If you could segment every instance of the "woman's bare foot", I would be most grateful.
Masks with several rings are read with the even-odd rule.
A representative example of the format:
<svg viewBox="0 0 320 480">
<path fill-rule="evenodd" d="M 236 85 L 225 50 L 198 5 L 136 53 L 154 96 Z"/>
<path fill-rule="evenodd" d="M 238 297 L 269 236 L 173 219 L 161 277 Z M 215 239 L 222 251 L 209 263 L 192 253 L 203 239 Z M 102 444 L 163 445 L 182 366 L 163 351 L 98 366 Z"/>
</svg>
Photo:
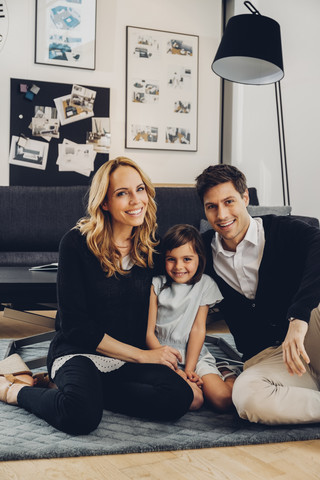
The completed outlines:
<svg viewBox="0 0 320 480">
<path fill-rule="evenodd" d="M 191 411 L 197 410 L 201 408 L 204 402 L 203 392 L 202 391 L 197 385 L 195 382 L 191 382 L 190 380 L 186 380 L 190 387 L 192 388 L 193 392 L 194 398 L 189 408 L 190 412 Z"/>
<path fill-rule="evenodd" d="M 204 399 L 202 390 L 199 388 L 195 382 L 191 382 L 187 377 L 186 373 L 183 370 L 179 369 L 175 372 L 179 375 L 187 382 L 192 389 L 193 391 L 194 398 L 189 408 L 191 411 L 200 409 L 204 403 Z"/>
<path fill-rule="evenodd" d="M 5 376 L 0 376 L 0 400 L 11 405 L 18 405 L 17 398 L 18 394 L 21 389 L 26 386 L 33 386 L 33 378 L 29 375 L 18 375 L 16 376 L 11 375 Z"/>
</svg>

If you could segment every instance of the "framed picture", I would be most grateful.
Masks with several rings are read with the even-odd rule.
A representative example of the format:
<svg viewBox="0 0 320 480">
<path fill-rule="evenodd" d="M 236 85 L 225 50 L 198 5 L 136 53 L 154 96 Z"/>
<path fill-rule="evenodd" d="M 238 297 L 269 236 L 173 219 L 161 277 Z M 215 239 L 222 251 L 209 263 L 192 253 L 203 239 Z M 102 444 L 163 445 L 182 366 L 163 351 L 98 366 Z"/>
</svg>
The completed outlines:
<svg viewBox="0 0 320 480">
<path fill-rule="evenodd" d="M 198 52 L 199 36 L 127 26 L 126 105 L 126 148 L 197 151 L 198 81 Z"/>
<path fill-rule="evenodd" d="M 36 17 L 35 48 L 35 63 L 46 64 L 87 69 L 95 69 L 95 48 L 96 26 L 96 0 L 36 0 Z"/>
</svg>

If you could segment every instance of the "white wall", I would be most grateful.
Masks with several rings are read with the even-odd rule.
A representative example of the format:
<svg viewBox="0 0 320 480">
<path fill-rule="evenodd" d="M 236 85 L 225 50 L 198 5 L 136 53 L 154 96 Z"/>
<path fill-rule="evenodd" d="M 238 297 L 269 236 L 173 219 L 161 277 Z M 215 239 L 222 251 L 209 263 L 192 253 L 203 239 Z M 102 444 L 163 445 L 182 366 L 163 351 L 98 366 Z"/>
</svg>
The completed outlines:
<svg viewBox="0 0 320 480">
<path fill-rule="evenodd" d="M 281 83 L 285 128 L 291 204 L 294 214 L 311 215 L 320 218 L 320 190 L 319 186 L 320 170 L 319 146 L 320 126 L 320 62 L 319 58 L 320 44 L 319 20 L 320 16 L 320 2 L 316 0 L 253 0 L 254 4 L 261 14 L 275 19 L 280 25 L 281 29 L 285 76 Z M 260 203 L 266 205 L 282 205 L 282 193 L 280 177 L 280 165 L 274 93 L 274 86 L 249 86 L 237 85 L 226 82 L 226 98 L 227 106 L 225 120 L 224 161 L 239 166 L 247 175 L 249 184 L 257 186 Z M 234 4 L 234 14 L 250 13 L 240 0 L 228 0 L 229 5 Z"/>
<path fill-rule="evenodd" d="M 9 23 L 9 34 L 5 45 L 0 55 L 1 68 L 0 87 L 1 102 L 0 117 L 0 184 L 7 185 L 9 181 L 8 153 L 9 149 L 10 87 L 10 78 L 21 78 L 46 81 L 92 85 L 111 88 L 110 113 L 112 143 L 110 153 L 110 159 L 123 154 L 137 161 L 148 174 L 154 183 L 193 183 L 195 176 L 210 164 L 219 162 L 219 147 L 220 81 L 212 72 L 210 67 L 221 36 L 221 0 L 97 0 L 98 7 L 97 24 L 97 63 L 95 71 L 34 64 L 35 0 L 7 0 Z M 125 123 L 125 71 L 126 25 L 199 35 L 199 87 L 198 152 L 180 152 L 128 149 L 124 149 Z"/>
</svg>

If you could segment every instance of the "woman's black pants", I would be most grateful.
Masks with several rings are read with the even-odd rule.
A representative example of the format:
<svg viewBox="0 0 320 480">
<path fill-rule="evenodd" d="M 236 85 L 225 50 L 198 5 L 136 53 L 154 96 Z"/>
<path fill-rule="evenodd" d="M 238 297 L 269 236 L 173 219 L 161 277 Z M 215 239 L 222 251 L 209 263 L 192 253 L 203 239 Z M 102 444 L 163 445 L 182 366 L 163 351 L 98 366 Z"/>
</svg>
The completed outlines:
<svg viewBox="0 0 320 480">
<path fill-rule="evenodd" d="M 109 373 L 101 373 L 89 358 L 82 356 L 75 356 L 64 364 L 58 371 L 54 380 L 58 389 L 32 387 L 23 387 L 18 394 L 18 405 L 48 422 L 49 424 L 62 431 L 71 434 L 87 434 L 97 428 L 102 418 L 103 409 L 132 416 L 147 418 L 151 420 L 163 420 L 168 421 L 178 419 L 187 412 L 193 399 L 193 391 L 186 382 L 170 368 L 160 364 L 148 364 L 126 363 L 120 368 Z"/>
</svg>

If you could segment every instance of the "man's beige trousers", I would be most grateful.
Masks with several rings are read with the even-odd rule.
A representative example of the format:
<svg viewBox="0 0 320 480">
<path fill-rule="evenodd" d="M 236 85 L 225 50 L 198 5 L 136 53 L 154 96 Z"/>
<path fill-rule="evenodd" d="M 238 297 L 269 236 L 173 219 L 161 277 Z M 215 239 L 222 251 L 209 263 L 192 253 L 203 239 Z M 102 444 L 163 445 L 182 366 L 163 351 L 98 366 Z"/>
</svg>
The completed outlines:
<svg viewBox="0 0 320 480">
<path fill-rule="evenodd" d="M 244 371 L 236 380 L 233 390 L 233 401 L 240 417 L 256 423 L 273 424 L 287 424 L 320 422 L 320 305 L 312 311 L 309 327 L 305 339 L 305 347 L 310 359 L 310 364 L 305 366 L 307 371 L 301 376 L 289 374 L 282 358 L 282 347 L 271 347 L 261 352 L 247 361 L 244 366 Z"/>
</svg>

